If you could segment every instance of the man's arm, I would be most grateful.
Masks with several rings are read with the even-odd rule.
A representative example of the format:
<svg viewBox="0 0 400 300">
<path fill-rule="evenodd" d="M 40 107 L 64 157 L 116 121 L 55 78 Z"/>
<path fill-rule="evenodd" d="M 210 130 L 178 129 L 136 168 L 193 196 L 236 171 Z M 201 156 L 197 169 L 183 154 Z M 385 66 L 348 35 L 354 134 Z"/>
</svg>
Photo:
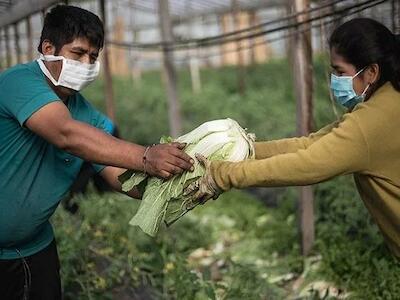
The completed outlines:
<svg viewBox="0 0 400 300">
<path fill-rule="evenodd" d="M 127 192 L 123 192 L 121 186 L 121 184 L 118 179 L 118 176 L 122 174 L 126 169 L 119 168 L 115 167 L 107 166 L 99 173 L 106 182 L 115 190 L 119 192 L 124 193 L 129 196 L 133 198 L 140 199 L 142 198 L 142 194 L 135 188 Z"/>
<path fill-rule="evenodd" d="M 145 151 L 145 147 L 115 138 L 94 127 L 82 122 L 77 121 L 72 118 L 67 108 L 61 101 L 58 101 L 47 104 L 34 113 L 25 123 L 26 127 L 57 147 L 64 150 L 85 160 L 105 165 L 113 166 L 121 168 L 143 171 L 143 156 Z M 151 175 L 167 178 L 173 175 L 192 168 L 191 157 L 180 150 L 185 146 L 177 143 L 172 145 L 164 144 L 151 147 L 146 156 L 146 171 Z"/>
</svg>

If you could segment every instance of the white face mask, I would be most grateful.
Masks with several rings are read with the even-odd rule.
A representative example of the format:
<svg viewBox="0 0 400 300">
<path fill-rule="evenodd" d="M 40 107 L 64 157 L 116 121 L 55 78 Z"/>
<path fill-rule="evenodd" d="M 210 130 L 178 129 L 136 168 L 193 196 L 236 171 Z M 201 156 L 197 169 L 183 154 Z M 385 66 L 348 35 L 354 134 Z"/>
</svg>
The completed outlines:
<svg viewBox="0 0 400 300">
<path fill-rule="evenodd" d="M 69 88 L 74 90 L 79 91 L 95 80 L 99 73 L 100 67 L 99 61 L 97 61 L 93 64 L 82 63 L 78 61 L 66 58 L 62 56 L 46 55 L 41 54 L 37 61 L 42 71 L 51 82 L 56 86 L 61 86 Z M 62 60 L 62 68 L 58 80 L 55 80 L 45 65 L 43 61 L 59 61 Z"/>
</svg>

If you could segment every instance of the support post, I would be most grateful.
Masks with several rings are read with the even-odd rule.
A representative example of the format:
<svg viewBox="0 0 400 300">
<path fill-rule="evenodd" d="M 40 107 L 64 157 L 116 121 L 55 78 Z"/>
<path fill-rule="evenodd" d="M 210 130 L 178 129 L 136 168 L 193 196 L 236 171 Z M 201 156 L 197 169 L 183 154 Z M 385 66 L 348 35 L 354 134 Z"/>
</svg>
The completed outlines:
<svg viewBox="0 0 400 300">
<path fill-rule="evenodd" d="M 297 95 L 297 133 L 301 136 L 308 135 L 311 131 L 313 126 L 312 107 L 312 100 L 313 86 L 312 77 L 313 73 L 312 62 L 311 33 L 311 28 L 309 24 L 304 24 L 295 29 L 298 30 L 294 37 L 293 60 L 294 82 L 295 95 Z M 299 216 L 301 236 L 302 255 L 308 255 L 314 243 L 314 229 L 313 192 L 311 186 L 299 187 L 299 194 L 300 198 L 299 205 Z M 310 0 L 294 0 L 294 4 L 295 12 L 304 11 L 310 7 Z M 305 21 L 308 17 L 306 13 L 297 16 L 297 22 Z"/>
<path fill-rule="evenodd" d="M 13 25 L 14 31 L 14 38 L 15 48 L 16 58 L 17 64 L 20 64 L 22 61 L 21 55 L 20 38 L 19 34 L 18 23 L 14 23 Z"/>
<path fill-rule="evenodd" d="M 4 27 L 5 39 L 6 57 L 6 64 L 7 68 L 10 68 L 12 64 L 12 59 L 10 46 L 9 33 L 9 27 L 7 26 Z"/>
<path fill-rule="evenodd" d="M 33 37 L 31 23 L 31 18 L 29 15 L 26 19 L 26 25 L 27 43 L 27 59 L 30 61 L 34 60 L 33 59 L 34 54 L 33 49 Z"/>
<path fill-rule="evenodd" d="M 242 49 L 242 41 L 240 40 L 236 42 L 237 52 L 237 75 L 238 89 L 240 94 L 243 95 L 245 91 L 245 79 L 246 73 L 245 75 L 244 56 L 244 52 Z M 241 29 L 240 22 L 240 13 L 238 0 L 232 0 L 231 4 L 232 6 L 233 15 L 234 29 L 235 30 L 237 31 Z"/>
<path fill-rule="evenodd" d="M 195 94 L 196 93 L 200 92 L 201 88 L 201 83 L 200 70 L 199 63 L 197 55 L 198 53 L 198 49 L 192 49 L 190 50 L 189 51 L 189 63 L 190 73 L 192 86 L 192 90 Z M 188 25 L 189 36 L 193 38 L 193 29 L 194 27 L 193 20 L 191 20 Z M 192 1 L 188 0 L 187 4 L 188 3 L 187 11 L 189 14 L 192 8 Z"/>
<path fill-rule="evenodd" d="M 116 124 L 115 116 L 114 99 L 112 79 L 110 65 L 108 49 L 107 44 L 107 22 L 105 4 L 106 6 L 105 0 L 99 0 L 99 4 L 101 12 L 101 17 L 104 25 L 105 43 L 102 52 L 103 63 L 104 85 L 104 90 L 106 97 L 106 109 L 108 117 Z"/>
<path fill-rule="evenodd" d="M 173 137 L 176 137 L 180 135 L 182 126 L 180 107 L 177 90 L 177 76 L 173 60 L 173 50 L 172 45 L 174 41 L 172 25 L 171 23 L 169 9 L 169 0 L 158 0 L 158 4 L 159 22 L 161 37 L 163 44 L 163 62 L 164 78 L 166 86 L 168 98 L 169 118 L 170 132 Z"/>
</svg>

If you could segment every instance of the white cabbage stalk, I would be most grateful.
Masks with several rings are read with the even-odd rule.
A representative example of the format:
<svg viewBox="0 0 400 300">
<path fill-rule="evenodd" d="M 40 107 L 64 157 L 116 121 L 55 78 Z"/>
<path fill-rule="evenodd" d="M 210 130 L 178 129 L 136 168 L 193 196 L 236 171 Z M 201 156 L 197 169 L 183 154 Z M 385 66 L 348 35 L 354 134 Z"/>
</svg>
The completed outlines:
<svg viewBox="0 0 400 300">
<path fill-rule="evenodd" d="M 200 177 L 204 174 L 204 169 L 196 160 L 193 172 L 187 171 L 175 176 L 168 180 L 164 180 L 154 177 L 148 177 L 142 173 L 135 173 L 128 171 L 119 177 L 124 191 L 128 191 L 137 186 L 142 189 L 145 184 L 143 198 L 136 214 L 131 220 L 129 224 L 138 226 L 146 233 L 152 236 L 156 234 L 162 221 L 169 225 L 199 204 L 188 197 L 183 197 L 183 191 L 186 186 Z M 192 131 L 176 139 L 175 141 L 187 144 L 185 152 L 192 157 L 199 153 L 211 160 L 222 160 L 236 162 L 250 158 L 254 158 L 254 153 L 253 142 L 255 138 L 254 134 L 248 134 L 236 121 L 229 119 L 214 120 L 204 123 Z M 167 142 L 164 137 L 160 142 Z"/>
</svg>

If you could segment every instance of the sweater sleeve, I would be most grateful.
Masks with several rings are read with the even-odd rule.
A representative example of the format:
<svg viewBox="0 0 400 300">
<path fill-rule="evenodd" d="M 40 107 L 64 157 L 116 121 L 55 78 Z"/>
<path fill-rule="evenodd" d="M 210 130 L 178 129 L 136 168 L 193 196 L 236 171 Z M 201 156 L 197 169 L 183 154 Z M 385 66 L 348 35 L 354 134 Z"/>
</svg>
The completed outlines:
<svg viewBox="0 0 400 300">
<path fill-rule="evenodd" d="M 368 146 L 366 142 L 363 134 L 358 124 L 357 118 L 351 114 L 347 114 L 341 123 L 329 133 L 324 135 L 312 143 L 306 148 L 290 153 L 280 154 L 261 160 L 248 160 L 235 163 L 229 162 L 215 161 L 211 163 L 211 173 L 217 184 L 223 190 L 228 190 L 233 187 L 238 188 L 243 188 L 251 186 L 263 186 L 261 187 L 307 185 L 317 183 L 331 178 L 338 175 L 359 172 L 368 168 L 369 160 Z"/>
<path fill-rule="evenodd" d="M 268 141 L 261 142 L 257 142 L 254 144 L 255 148 L 255 159 L 263 159 L 271 157 L 279 154 L 292 153 L 297 151 L 301 149 L 305 149 L 325 135 L 329 133 L 334 128 L 338 126 L 339 120 L 322 128 L 316 132 L 304 137 L 297 137 Z"/>
</svg>

